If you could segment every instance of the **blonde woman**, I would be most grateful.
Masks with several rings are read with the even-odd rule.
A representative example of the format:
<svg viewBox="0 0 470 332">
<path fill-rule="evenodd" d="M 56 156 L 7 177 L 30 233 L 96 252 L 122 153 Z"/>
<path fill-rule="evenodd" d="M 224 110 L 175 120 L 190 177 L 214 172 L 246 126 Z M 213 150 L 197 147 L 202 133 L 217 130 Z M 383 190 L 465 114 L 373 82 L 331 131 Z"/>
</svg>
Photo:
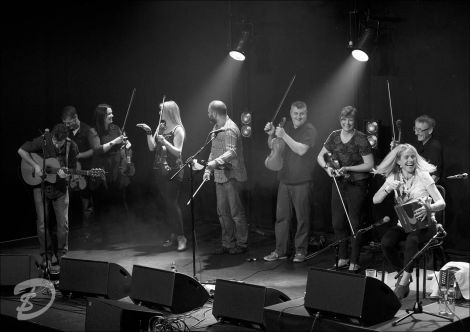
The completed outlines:
<svg viewBox="0 0 470 332">
<path fill-rule="evenodd" d="M 436 167 L 426 162 L 411 144 L 400 144 L 391 151 L 378 166 L 374 173 L 386 176 L 386 181 L 373 197 L 374 205 L 382 202 L 386 196 L 394 192 L 396 203 L 403 204 L 416 199 L 419 203 L 420 207 L 414 210 L 414 217 L 421 221 L 427 221 L 428 227 L 415 230 L 407 233 L 399 222 L 385 233 L 381 241 L 383 253 L 396 271 L 400 271 L 418 251 L 420 244 L 429 240 L 436 232 L 436 222 L 434 216 L 434 212 L 445 209 L 445 201 L 438 190 L 434 181 L 430 174 L 435 171 Z M 411 275 L 413 268 L 411 263 L 397 281 L 394 291 L 399 299 L 405 298 L 409 293 L 409 285 L 411 281 Z M 404 260 L 401 259 L 397 246 L 400 241 L 405 241 Z"/>
<path fill-rule="evenodd" d="M 170 233 L 169 239 L 164 242 L 162 246 L 169 247 L 177 243 L 177 250 L 180 251 L 186 250 L 187 244 L 187 240 L 184 234 L 182 212 L 178 202 L 179 193 L 183 177 L 183 171 L 179 172 L 177 176 L 172 180 L 170 179 L 182 165 L 182 151 L 185 138 L 185 130 L 181 120 L 180 110 L 175 101 L 166 101 L 160 105 L 161 122 L 157 127 L 153 135 L 150 127 L 143 123 L 136 125 L 145 130 L 147 137 L 148 150 L 156 152 L 153 164 L 154 182 L 160 198 L 164 205 L 163 208 L 167 216 L 166 220 Z"/>
</svg>

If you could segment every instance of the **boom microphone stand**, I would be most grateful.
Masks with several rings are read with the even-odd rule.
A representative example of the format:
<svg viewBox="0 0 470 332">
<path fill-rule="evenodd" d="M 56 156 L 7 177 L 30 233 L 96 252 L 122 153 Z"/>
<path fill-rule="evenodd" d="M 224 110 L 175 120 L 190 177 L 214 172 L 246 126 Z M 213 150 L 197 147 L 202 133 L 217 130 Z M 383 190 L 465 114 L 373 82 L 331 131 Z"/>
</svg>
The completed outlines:
<svg viewBox="0 0 470 332">
<path fill-rule="evenodd" d="M 437 317 L 449 320 L 449 321 L 453 321 L 453 317 L 448 317 L 437 314 L 424 311 L 422 307 L 422 303 L 419 299 L 419 266 L 417 263 L 415 268 L 416 280 L 416 298 L 415 303 L 412 309 L 406 309 L 407 314 L 392 323 L 392 326 L 396 326 L 399 322 L 415 314 L 423 313 Z M 419 258 L 421 257 L 424 252 L 428 249 L 435 240 L 439 238 L 440 232 L 438 231 L 426 244 L 422 249 L 415 254 L 405 266 L 402 270 L 399 271 L 395 277 L 396 280 L 402 275 L 406 268 Z M 445 236 L 441 235 L 441 238 Z"/>
<path fill-rule="evenodd" d="M 170 179 L 170 181 L 183 169 L 188 165 L 190 172 L 190 187 L 191 197 L 188 203 L 190 203 L 191 218 L 192 230 L 192 246 L 193 268 L 193 278 L 197 280 L 196 273 L 196 266 L 195 253 L 196 247 L 195 230 L 194 207 L 193 202 L 196 195 L 199 190 L 206 181 L 203 181 L 201 185 L 197 190 L 196 193 L 193 193 L 193 169 L 192 167 L 193 161 L 212 140 L 215 139 L 217 133 L 213 134 L 211 139 L 208 139 L 213 132 L 210 132 L 207 137 L 205 142 L 201 148 L 194 154 L 186 159 L 185 163 L 179 168 L 177 172 L 174 173 Z"/>
</svg>

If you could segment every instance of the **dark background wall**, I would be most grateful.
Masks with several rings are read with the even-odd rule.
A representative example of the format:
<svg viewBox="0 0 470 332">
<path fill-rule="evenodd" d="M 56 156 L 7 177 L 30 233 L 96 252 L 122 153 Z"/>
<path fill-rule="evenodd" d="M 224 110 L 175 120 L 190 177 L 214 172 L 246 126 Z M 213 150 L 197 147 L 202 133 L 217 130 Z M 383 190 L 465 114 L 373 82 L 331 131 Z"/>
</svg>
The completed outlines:
<svg viewBox="0 0 470 332">
<path fill-rule="evenodd" d="M 318 151 L 329 133 L 339 127 L 337 116 L 340 108 L 348 103 L 356 105 L 361 113 L 357 129 L 364 130 L 362 120 L 372 118 L 381 121 L 379 160 L 387 151 L 391 136 L 389 102 L 386 81 L 390 82 L 394 117 L 402 120 L 404 142 L 414 142 L 412 127 L 417 116 L 426 113 L 437 119 L 437 134 L 445 148 L 445 174 L 468 172 L 468 133 L 469 51 L 468 8 L 465 1 L 383 1 L 227 2 L 146 1 L 142 2 L 65 2 L 15 6 L 8 12 L 10 24 L 2 23 L 2 132 L 4 139 L 3 185 L 6 195 L 3 209 L 14 216 L 3 223 L 8 226 L 1 234 L 2 240 L 35 234 L 35 214 L 31 195 L 18 173 L 19 157 L 15 152 L 21 144 L 58 122 L 62 106 L 70 104 L 77 106 L 82 121 L 90 123 L 94 108 L 98 103 L 107 102 L 113 106 L 116 124 L 122 126 L 132 89 L 136 87 L 136 95 L 126 125 L 127 133 L 133 144 L 137 172 L 130 188 L 132 205 L 141 220 L 151 220 L 147 178 L 152 156 L 147 150 L 144 134 L 134 124 L 145 122 L 155 127 L 157 107 L 163 95 L 179 103 L 188 138 L 184 147 L 184 157 L 188 157 L 201 146 L 211 126 L 207 119 L 207 104 L 214 99 L 226 100 L 233 118 L 238 124 L 240 113 L 247 109 L 253 113 L 253 137 L 243 141 L 249 174 L 247 201 L 251 223 L 266 227 L 273 227 L 276 184 L 275 175 L 263 166 L 268 151 L 263 126 L 272 117 L 293 74 L 298 75 L 279 115 L 287 117 L 290 103 L 298 99 L 307 101 L 310 107 L 309 118 L 317 127 L 319 135 Z M 390 18 L 381 22 L 381 40 L 372 58 L 365 66 L 363 76 L 351 87 L 338 85 L 325 104 L 318 101 L 333 77 L 348 60 L 349 14 L 355 4 L 360 12 L 368 10 L 374 15 Z M 450 247 L 468 248 L 468 180 L 449 180 L 445 183 L 447 190 L 447 219 Z M 241 67 L 239 75 L 219 72 L 227 59 L 227 49 L 231 34 L 229 21 L 236 24 L 242 17 L 253 23 L 254 34 L 247 60 Z M 329 210 L 330 181 L 318 167 L 315 171 L 316 186 L 313 223 L 330 227 Z M 212 184 L 204 187 L 195 206 L 196 219 L 215 220 L 214 188 Z M 185 173 L 184 201 L 189 197 L 189 174 Z M 354 91 L 348 100 L 338 98 L 344 88 Z M 201 176 L 196 174 L 195 185 L 199 184 Z M 238 26 L 232 23 L 232 34 Z M 205 150 L 200 158 L 208 158 Z M 187 222 L 190 213 L 185 211 Z"/>
</svg>

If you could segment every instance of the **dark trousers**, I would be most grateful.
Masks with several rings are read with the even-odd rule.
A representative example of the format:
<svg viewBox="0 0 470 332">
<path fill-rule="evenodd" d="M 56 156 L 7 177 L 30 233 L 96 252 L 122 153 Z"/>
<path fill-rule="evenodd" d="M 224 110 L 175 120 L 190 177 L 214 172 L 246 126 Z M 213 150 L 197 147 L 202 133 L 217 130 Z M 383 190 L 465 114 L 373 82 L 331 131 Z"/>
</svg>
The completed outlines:
<svg viewBox="0 0 470 332">
<path fill-rule="evenodd" d="M 424 229 L 417 230 L 409 233 L 405 233 L 404 229 L 398 225 L 391 228 L 386 232 L 382 238 L 381 243 L 382 250 L 385 257 L 396 271 L 400 271 L 419 250 L 419 246 L 430 239 L 436 232 L 436 228 L 435 224 L 431 224 L 430 226 Z M 403 260 L 401 259 L 400 252 L 397 246 L 400 241 L 405 241 L 404 256 Z M 414 264 L 410 264 L 405 271 L 411 273 L 413 269 Z"/>
<path fill-rule="evenodd" d="M 158 201 L 158 208 L 162 210 L 164 216 L 163 220 L 170 234 L 180 235 L 184 235 L 184 230 L 182 212 L 178 201 L 181 184 L 177 177 L 170 181 L 167 176 L 162 176 L 159 170 L 153 170 L 154 184 L 153 192 Z"/>
<path fill-rule="evenodd" d="M 355 232 L 359 229 L 364 210 L 364 204 L 367 196 L 368 184 L 368 179 L 352 182 L 342 179 L 336 179 L 353 228 Z M 345 239 L 351 234 L 350 229 L 351 228 L 347 219 L 338 191 L 334 182 L 333 181 L 332 188 L 331 208 L 332 216 L 332 223 L 336 239 L 337 240 Z M 350 239 L 352 249 L 350 258 L 352 263 L 358 263 L 360 253 L 361 235 L 358 235 L 356 239 L 352 238 Z M 349 256 L 348 252 L 349 240 L 345 240 L 340 243 L 339 248 L 339 257 L 345 259 Z"/>
<path fill-rule="evenodd" d="M 311 197 L 312 182 L 308 182 L 291 185 L 280 182 L 278 187 L 275 230 L 276 240 L 276 250 L 279 255 L 282 256 L 288 253 L 291 224 L 293 223 L 294 209 L 297 221 L 297 227 L 294 238 L 294 244 L 296 253 L 301 253 L 306 255 L 308 250 L 308 240 L 310 225 Z"/>
</svg>

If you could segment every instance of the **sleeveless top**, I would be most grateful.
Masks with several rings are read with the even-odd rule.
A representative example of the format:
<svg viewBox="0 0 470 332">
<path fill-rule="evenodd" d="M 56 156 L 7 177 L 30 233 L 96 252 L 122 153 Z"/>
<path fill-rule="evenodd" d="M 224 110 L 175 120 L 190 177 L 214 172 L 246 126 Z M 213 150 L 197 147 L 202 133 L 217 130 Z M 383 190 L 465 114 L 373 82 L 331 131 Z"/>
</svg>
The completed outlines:
<svg viewBox="0 0 470 332">
<path fill-rule="evenodd" d="M 161 144 L 157 144 L 155 151 L 155 155 L 153 165 L 153 169 L 159 171 L 161 175 L 166 176 L 169 178 L 182 166 L 182 159 L 181 154 L 178 158 L 172 154 L 167 150 L 166 153 L 166 160 L 170 171 L 168 172 L 165 171 L 164 168 L 162 156 L 164 152 L 163 146 Z M 165 139 L 173 145 L 174 145 L 175 130 L 179 127 L 182 125 L 177 125 L 171 132 L 162 134 Z M 180 181 L 183 181 L 184 169 L 178 173 L 176 178 Z"/>
</svg>

